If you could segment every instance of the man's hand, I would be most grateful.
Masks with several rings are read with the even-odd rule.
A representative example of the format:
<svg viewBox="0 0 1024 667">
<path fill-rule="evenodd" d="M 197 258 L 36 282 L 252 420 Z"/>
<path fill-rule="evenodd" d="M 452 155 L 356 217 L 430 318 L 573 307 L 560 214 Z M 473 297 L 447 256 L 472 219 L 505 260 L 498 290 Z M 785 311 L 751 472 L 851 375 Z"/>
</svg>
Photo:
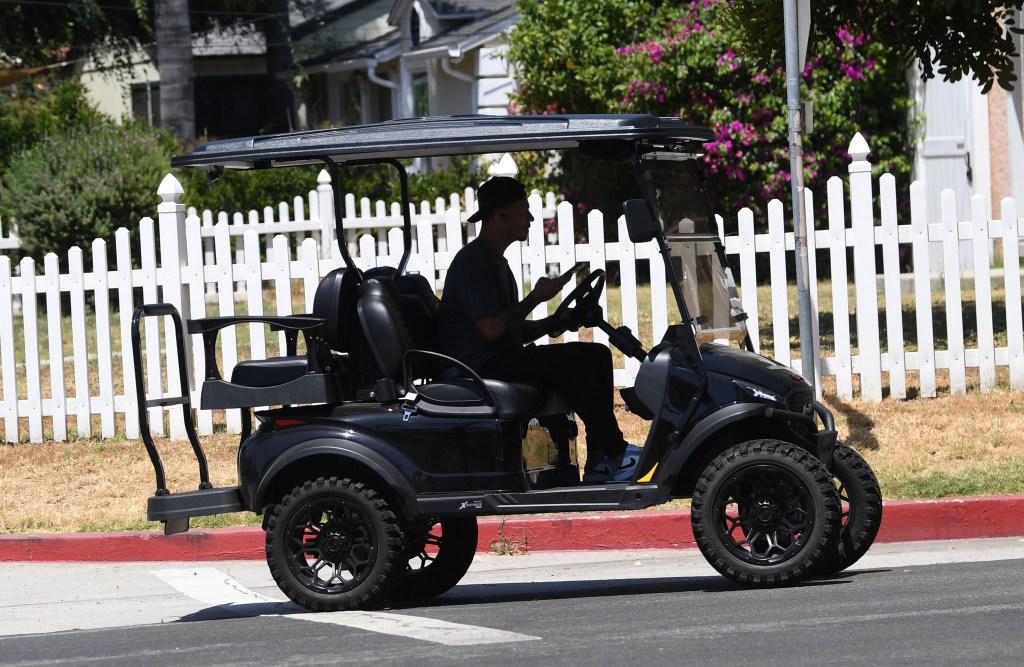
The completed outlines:
<svg viewBox="0 0 1024 667">
<path fill-rule="evenodd" d="M 543 303 L 552 299 L 559 293 L 572 276 L 572 272 L 568 271 L 557 278 L 540 278 L 534 286 L 534 289 L 528 294 L 535 298 L 534 304 Z"/>
<path fill-rule="evenodd" d="M 535 284 L 530 296 L 534 297 L 534 305 L 546 302 L 556 296 L 569 281 L 576 272 L 574 268 L 554 279 L 543 277 L 539 278 Z"/>
<path fill-rule="evenodd" d="M 551 279 L 544 277 L 538 279 L 532 291 L 517 304 L 495 315 L 481 317 L 473 322 L 483 339 L 490 343 L 496 342 L 507 336 L 511 329 L 522 324 L 534 307 L 553 298 L 571 278 L 575 272 L 575 267 L 557 278 Z M 530 340 L 535 339 L 539 334 L 531 336 Z M 542 333 L 543 327 L 537 330 Z"/>
</svg>

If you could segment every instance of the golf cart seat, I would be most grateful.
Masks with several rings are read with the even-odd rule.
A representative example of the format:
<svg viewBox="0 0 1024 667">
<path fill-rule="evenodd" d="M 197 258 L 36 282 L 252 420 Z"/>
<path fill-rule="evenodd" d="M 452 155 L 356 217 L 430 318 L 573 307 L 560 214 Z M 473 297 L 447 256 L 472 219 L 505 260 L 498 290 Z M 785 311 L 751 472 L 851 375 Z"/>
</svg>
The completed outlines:
<svg viewBox="0 0 1024 667">
<path fill-rule="evenodd" d="M 362 285 L 358 313 L 372 352 L 384 376 L 395 383 L 397 397 L 415 393 L 415 406 L 418 411 L 427 414 L 490 416 L 509 419 L 523 419 L 550 414 L 563 414 L 570 411 L 566 400 L 557 394 L 543 392 L 529 385 L 482 378 L 462 363 L 433 349 L 423 349 L 416 346 L 416 339 L 409 327 L 403 311 L 418 309 L 411 291 L 404 296 L 392 278 L 382 276 L 366 280 Z M 436 313 L 422 324 L 437 330 Z M 430 333 L 420 331 L 420 338 L 428 338 Z M 404 299 L 406 308 L 399 308 Z"/>
<path fill-rule="evenodd" d="M 193 320 L 188 323 L 189 333 L 202 335 L 206 361 L 205 377 L 201 397 L 201 409 L 251 408 L 255 406 L 337 402 L 343 399 L 342 378 L 347 368 L 349 351 L 358 331 L 355 327 L 355 305 L 358 298 L 360 278 L 357 271 L 341 268 L 331 272 L 321 280 L 315 292 L 312 315 L 273 316 L 238 316 L 216 317 Z M 243 323 L 259 323 L 268 325 L 274 331 L 284 331 L 286 338 L 286 356 L 266 359 L 246 360 L 235 365 L 230 380 L 224 380 L 217 365 L 216 342 L 220 329 Z M 305 354 L 297 355 L 297 339 L 301 331 L 307 348 Z M 243 431 L 247 430 L 248 410 L 244 414 Z"/>
<path fill-rule="evenodd" d="M 384 277 L 393 281 L 398 294 L 392 292 L 410 335 L 415 348 L 440 352 L 441 344 L 437 319 L 440 306 L 440 301 L 426 277 L 420 274 L 404 274 L 396 276 L 396 269 L 389 267 L 376 267 L 364 272 L 364 279 L 371 280 Z"/>
</svg>

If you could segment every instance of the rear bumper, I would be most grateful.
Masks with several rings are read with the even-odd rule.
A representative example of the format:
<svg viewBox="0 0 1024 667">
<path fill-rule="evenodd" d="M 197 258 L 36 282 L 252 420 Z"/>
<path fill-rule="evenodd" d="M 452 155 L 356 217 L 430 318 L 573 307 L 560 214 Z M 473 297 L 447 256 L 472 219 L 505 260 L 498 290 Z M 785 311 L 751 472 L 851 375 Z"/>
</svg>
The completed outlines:
<svg viewBox="0 0 1024 667">
<path fill-rule="evenodd" d="M 197 490 L 173 494 L 151 496 L 148 500 L 147 517 L 149 521 L 165 521 L 200 516 L 206 516 L 246 510 L 237 487 L 224 487 Z"/>
</svg>

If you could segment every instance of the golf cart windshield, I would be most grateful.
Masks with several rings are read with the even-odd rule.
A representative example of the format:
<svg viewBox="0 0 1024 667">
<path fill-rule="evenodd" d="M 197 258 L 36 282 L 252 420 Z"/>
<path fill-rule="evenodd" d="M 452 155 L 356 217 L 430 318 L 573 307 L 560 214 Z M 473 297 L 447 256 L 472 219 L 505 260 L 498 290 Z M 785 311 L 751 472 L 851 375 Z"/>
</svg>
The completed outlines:
<svg viewBox="0 0 1024 667">
<path fill-rule="evenodd" d="M 668 152 L 645 154 L 642 165 L 651 176 L 650 185 L 656 211 L 668 245 L 673 266 L 699 343 L 717 340 L 732 341 L 742 346 L 746 339 L 745 315 L 742 310 L 731 273 L 725 259 L 716 223 L 696 156 Z"/>
</svg>

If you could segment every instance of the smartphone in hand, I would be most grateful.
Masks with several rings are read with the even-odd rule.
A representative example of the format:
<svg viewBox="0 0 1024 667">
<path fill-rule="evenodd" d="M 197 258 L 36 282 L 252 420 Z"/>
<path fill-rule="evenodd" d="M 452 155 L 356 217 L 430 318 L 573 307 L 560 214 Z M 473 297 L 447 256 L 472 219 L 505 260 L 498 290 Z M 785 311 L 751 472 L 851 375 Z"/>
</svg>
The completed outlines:
<svg viewBox="0 0 1024 667">
<path fill-rule="evenodd" d="M 586 271 L 589 266 L 589 262 L 578 262 L 569 270 L 560 276 L 559 280 L 564 284 L 568 282 L 574 275 L 580 275 Z"/>
</svg>

